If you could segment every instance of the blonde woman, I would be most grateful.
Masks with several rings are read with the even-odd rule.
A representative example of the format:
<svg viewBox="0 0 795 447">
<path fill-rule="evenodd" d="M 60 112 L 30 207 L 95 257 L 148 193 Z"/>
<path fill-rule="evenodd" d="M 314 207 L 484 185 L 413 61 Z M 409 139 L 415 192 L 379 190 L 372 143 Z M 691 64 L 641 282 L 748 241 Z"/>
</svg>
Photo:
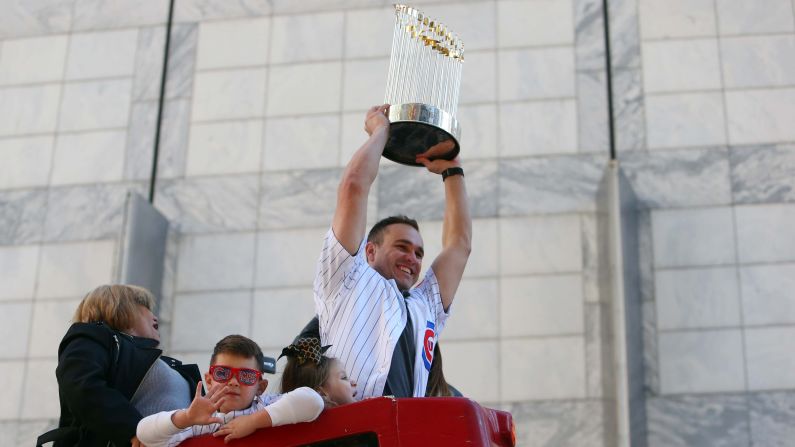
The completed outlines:
<svg viewBox="0 0 795 447">
<path fill-rule="evenodd" d="M 162 355 L 159 345 L 158 318 L 153 314 L 154 298 L 149 291 L 141 287 L 126 285 L 102 285 L 88 293 L 79 305 L 74 315 L 72 324 L 60 344 L 56 372 L 59 388 L 61 414 L 58 428 L 41 436 L 38 445 L 55 440 L 54 446 L 104 446 L 109 445 L 138 447 L 142 445 L 135 436 L 137 423 L 146 415 L 189 406 L 201 375 L 196 365 L 186 365 Z"/>
</svg>

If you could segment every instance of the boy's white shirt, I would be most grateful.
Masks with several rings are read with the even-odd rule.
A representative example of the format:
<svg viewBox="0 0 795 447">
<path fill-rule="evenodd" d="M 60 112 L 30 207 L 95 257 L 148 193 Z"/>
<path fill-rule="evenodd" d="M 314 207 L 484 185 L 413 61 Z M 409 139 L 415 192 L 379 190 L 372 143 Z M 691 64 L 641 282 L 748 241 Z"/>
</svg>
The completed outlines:
<svg viewBox="0 0 795 447">
<path fill-rule="evenodd" d="M 160 412 L 143 418 L 137 426 L 137 438 L 148 447 L 173 447 L 190 438 L 216 432 L 223 425 L 238 417 L 253 414 L 267 409 L 272 421 L 272 426 L 276 426 L 302 422 L 309 422 L 315 420 L 323 410 L 324 404 L 322 397 L 309 387 L 301 387 L 282 395 L 264 394 L 256 396 L 249 408 L 224 413 L 216 412 L 212 415 L 223 420 L 223 424 L 216 423 L 205 425 L 196 425 L 182 429 L 175 426 L 171 417 L 177 410 Z"/>
</svg>

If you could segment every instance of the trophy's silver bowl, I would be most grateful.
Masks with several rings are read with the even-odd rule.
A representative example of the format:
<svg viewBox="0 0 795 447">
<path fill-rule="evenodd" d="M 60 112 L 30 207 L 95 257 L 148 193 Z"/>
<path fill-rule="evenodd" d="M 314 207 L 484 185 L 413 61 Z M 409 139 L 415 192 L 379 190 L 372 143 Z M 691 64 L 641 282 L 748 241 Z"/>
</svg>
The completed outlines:
<svg viewBox="0 0 795 447">
<path fill-rule="evenodd" d="M 428 156 L 431 160 L 440 158 L 450 160 L 456 157 L 460 149 L 458 141 L 460 137 L 460 128 L 458 122 L 454 116 L 434 106 L 420 103 L 408 103 L 404 104 L 394 104 L 390 106 L 388 117 L 391 123 L 389 137 L 382 156 L 398 163 L 414 166 L 423 166 L 415 161 L 417 155 L 432 149 Z"/>
</svg>

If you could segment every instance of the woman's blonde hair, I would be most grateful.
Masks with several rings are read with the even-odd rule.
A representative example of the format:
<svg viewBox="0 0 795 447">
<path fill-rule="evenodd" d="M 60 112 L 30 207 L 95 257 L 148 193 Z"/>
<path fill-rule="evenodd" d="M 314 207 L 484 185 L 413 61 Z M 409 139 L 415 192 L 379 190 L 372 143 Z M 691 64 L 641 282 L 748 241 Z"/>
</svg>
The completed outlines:
<svg viewBox="0 0 795 447">
<path fill-rule="evenodd" d="M 85 296 L 76 309 L 73 319 L 75 323 L 103 322 L 115 330 L 123 331 L 133 327 L 135 318 L 139 311 L 138 306 L 143 306 L 153 312 L 155 302 L 154 297 L 146 288 L 130 285 L 113 284 L 115 285 L 101 285 L 90 292 Z"/>
</svg>

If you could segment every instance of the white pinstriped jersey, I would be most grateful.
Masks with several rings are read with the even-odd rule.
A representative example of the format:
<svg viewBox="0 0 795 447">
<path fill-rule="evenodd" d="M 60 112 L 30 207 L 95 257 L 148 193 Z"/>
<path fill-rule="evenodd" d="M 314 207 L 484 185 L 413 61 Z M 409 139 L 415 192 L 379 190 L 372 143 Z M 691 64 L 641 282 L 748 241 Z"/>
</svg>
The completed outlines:
<svg viewBox="0 0 795 447">
<path fill-rule="evenodd" d="M 339 242 L 330 228 L 326 235 L 318 262 L 314 286 L 314 295 L 316 311 L 319 321 L 322 345 L 332 345 L 326 355 L 340 359 L 349 377 L 357 383 L 357 399 L 381 396 L 386 382 L 394 349 L 407 321 L 406 308 L 411 314 L 417 349 L 415 360 L 413 379 L 415 397 L 424 397 L 436 339 L 444 327 L 449 312 L 444 311 L 437 280 L 431 268 L 421 282 L 404 298 L 394 280 L 385 278 L 368 265 L 364 252 L 366 240 L 362 240 L 356 255 L 351 256 Z"/>
</svg>

